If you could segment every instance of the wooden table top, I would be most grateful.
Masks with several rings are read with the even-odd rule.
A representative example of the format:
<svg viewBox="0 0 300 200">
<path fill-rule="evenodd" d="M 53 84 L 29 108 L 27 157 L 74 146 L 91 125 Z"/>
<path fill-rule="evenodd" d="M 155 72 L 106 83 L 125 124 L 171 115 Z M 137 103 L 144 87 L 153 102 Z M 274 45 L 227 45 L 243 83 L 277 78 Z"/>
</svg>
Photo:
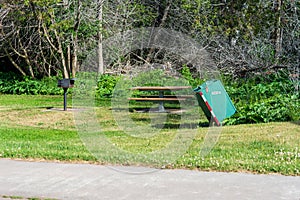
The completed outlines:
<svg viewBox="0 0 300 200">
<path fill-rule="evenodd" d="M 193 87 L 189 86 L 137 86 L 139 87 L 135 87 L 131 88 L 131 90 L 135 90 L 148 91 L 162 91 L 175 90 L 179 90 L 190 89 Z"/>
</svg>

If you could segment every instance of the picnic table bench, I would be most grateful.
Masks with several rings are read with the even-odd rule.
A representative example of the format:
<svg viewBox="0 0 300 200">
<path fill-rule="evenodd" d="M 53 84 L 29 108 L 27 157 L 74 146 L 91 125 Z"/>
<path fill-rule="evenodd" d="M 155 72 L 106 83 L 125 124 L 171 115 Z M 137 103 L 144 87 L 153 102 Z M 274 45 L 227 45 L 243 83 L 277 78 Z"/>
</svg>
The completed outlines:
<svg viewBox="0 0 300 200">
<path fill-rule="evenodd" d="M 144 86 L 140 87 L 136 87 L 130 88 L 131 90 L 148 91 L 158 91 L 158 95 L 142 95 L 139 97 L 132 97 L 128 98 L 128 100 L 141 101 L 148 101 L 157 102 L 159 103 L 159 107 L 158 111 L 161 112 L 166 112 L 165 108 L 164 107 L 164 102 L 168 102 L 181 101 L 188 100 L 186 99 L 191 98 L 195 97 L 192 95 L 164 95 L 164 92 L 169 91 L 176 91 L 180 90 L 191 89 L 191 87 L 189 86 Z"/>
</svg>

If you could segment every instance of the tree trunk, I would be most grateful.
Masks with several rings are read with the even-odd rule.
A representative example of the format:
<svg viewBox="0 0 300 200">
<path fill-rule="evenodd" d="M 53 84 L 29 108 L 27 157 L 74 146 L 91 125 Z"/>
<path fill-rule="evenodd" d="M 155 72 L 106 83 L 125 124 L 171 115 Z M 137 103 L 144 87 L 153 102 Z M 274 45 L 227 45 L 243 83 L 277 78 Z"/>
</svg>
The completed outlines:
<svg viewBox="0 0 300 200">
<path fill-rule="evenodd" d="M 276 62 L 278 62 L 282 49 L 282 37 L 283 31 L 281 27 L 282 15 L 282 6 L 283 0 L 275 0 L 276 2 L 276 7 L 275 9 L 277 13 L 277 19 L 276 23 L 275 38 L 275 56 Z"/>
<path fill-rule="evenodd" d="M 104 69 L 103 52 L 102 39 L 102 35 L 101 30 L 102 32 L 102 25 L 100 29 L 98 32 L 98 45 L 97 49 L 98 61 L 97 60 L 98 66 L 98 72 L 99 74 L 103 74 L 104 73 Z M 102 15 L 103 9 L 102 0 L 98 0 L 97 4 L 98 8 L 98 12 L 97 10 L 98 15 L 97 17 L 100 23 L 102 24 L 103 17 Z"/>
<path fill-rule="evenodd" d="M 81 5 L 81 1 L 79 0 L 75 3 L 77 3 L 76 14 L 74 28 L 74 33 L 71 38 L 72 43 L 72 47 L 70 68 L 69 68 L 72 74 L 73 79 L 74 78 L 76 77 L 76 73 L 78 70 L 78 54 L 77 56 L 78 48 L 78 32 L 81 20 L 81 10 L 80 12 Z"/>
<path fill-rule="evenodd" d="M 58 46 L 58 53 L 60 54 L 61 58 L 61 62 L 63 70 L 63 74 L 64 78 L 69 79 L 70 77 L 70 75 L 69 70 L 67 65 L 65 56 L 63 50 L 61 41 L 58 33 L 54 30 L 55 35 L 57 40 Z"/>
<path fill-rule="evenodd" d="M 25 61 L 28 66 L 30 74 L 31 77 L 34 78 L 35 78 L 35 77 L 31 63 L 27 52 L 24 48 L 23 50 L 25 57 Z"/>
<path fill-rule="evenodd" d="M 161 28 L 165 25 L 169 12 L 171 6 L 171 2 L 168 2 L 165 8 L 164 10 L 163 8 L 163 13 L 161 13 L 159 15 L 160 18 L 161 14 L 162 14 L 162 18 L 157 20 L 159 21 L 158 27 Z M 150 64 L 152 57 L 153 52 L 154 54 L 155 48 L 151 48 L 149 51 L 148 56 L 147 54 L 146 62 Z M 154 35 L 154 43 L 157 39 L 157 35 Z"/>
<path fill-rule="evenodd" d="M 77 33 L 76 33 L 73 39 L 73 52 L 71 58 L 71 67 L 72 77 L 74 78 L 76 77 L 76 73 L 78 70 L 78 58 L 77 54 L 78 48 L 78 38 Z"/>
<path fill-rule="evenodd" d="M 8 53 L 7 49 L 4 48 L 4 50 L 8 58 L 15 68 L 24 76 L 28 75 L 22 70 L 20 66 L 17 66 L 19 65 L 15 62 L 14 61 L 10 54 Z"/>
<path fill-rule="evenodd" d="M 67 49 L 67 65 L 68 69 L 71 69 L 72 68 L 71 57 L 71 46 L 72 45 L 68 44 Z"/>
</svg>

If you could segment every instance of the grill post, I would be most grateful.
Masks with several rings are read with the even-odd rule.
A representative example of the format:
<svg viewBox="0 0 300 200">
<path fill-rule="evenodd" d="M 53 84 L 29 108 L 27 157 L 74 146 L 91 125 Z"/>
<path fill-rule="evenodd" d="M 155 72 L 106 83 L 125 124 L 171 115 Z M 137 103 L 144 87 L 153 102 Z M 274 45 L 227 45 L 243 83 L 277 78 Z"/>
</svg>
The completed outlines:
<svg viewBox="0 0 300 200">
<path fill-rule="evenodd" d="M 68 88 L 70 88 L 74 87 L 74 85 L 75 79 L 61 79 L 63 80 L 58 80 L 58 87 L 59 87 L 63 88 L 64 92 L 64 111 L 68 110 L 67 109 L 67 94 Z"/>
<path fill-rule="evenodd" d="M 64 111 L 68 110 L 67 109 L 67 92 L 68 88 L 63 88 L 64 90 Z"/>
</svg>

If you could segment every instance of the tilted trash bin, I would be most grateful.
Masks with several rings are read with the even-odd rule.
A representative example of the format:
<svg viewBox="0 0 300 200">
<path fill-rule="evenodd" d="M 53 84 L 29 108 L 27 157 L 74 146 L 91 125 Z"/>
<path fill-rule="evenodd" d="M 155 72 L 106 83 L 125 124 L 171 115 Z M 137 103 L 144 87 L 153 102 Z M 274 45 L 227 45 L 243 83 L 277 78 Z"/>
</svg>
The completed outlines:
<svg viewBox="0 0 300 200">
<path fill-rule="evenodd" d="M 222 84 L 220 80 L 211 80 L 206 82 L 194 89 L 198 102 L 199 105 L 202 109 L 206 116 L 209 121 L 212 119 L 218 126 L 220 126 L 222 121 L 226 118 L 227 118 L 233 115 L 236 111 L 236 109 Z"/>
</svg>

